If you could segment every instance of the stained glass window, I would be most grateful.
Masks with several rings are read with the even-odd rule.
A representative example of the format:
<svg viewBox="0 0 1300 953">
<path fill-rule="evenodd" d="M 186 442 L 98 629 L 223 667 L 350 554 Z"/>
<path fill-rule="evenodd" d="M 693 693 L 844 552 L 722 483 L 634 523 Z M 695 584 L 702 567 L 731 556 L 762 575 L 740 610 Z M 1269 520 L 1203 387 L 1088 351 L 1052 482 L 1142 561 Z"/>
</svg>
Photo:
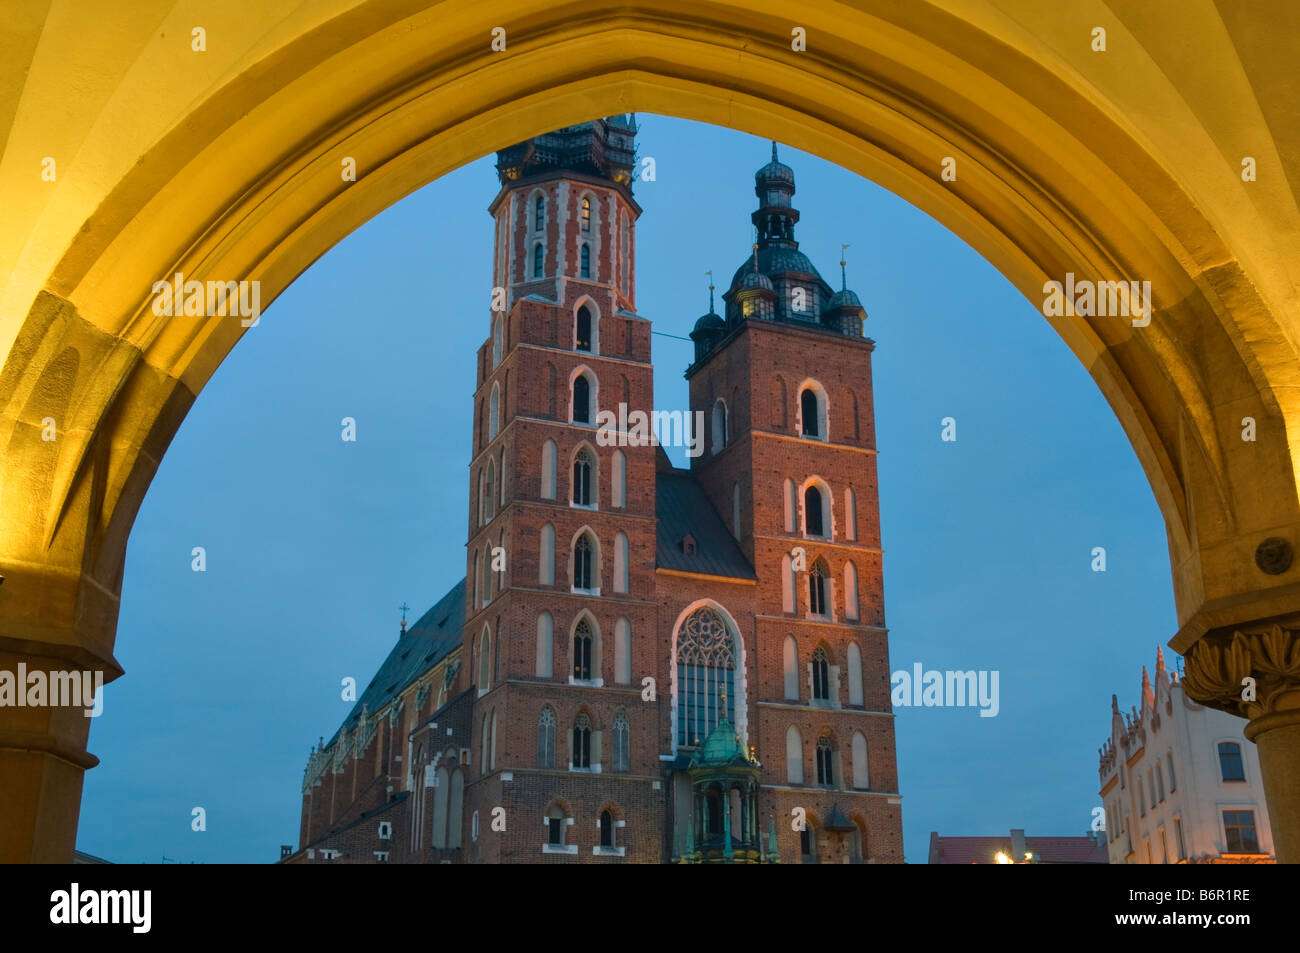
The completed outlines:
<svg viewBox="0 0 1300 953">
<path fill-rule="evenodd" d="M 683 747 L 701 745 L 720 719 L 723 694 L 726 700 L 726 718 L 735 725 L 735 673 L 737 652 L 733 637 L 721 616 L 711 608 L 701 607 L 687 618 L 678 636 L 677 657 L 677 696 L 678 746 Z"/>
</svg>

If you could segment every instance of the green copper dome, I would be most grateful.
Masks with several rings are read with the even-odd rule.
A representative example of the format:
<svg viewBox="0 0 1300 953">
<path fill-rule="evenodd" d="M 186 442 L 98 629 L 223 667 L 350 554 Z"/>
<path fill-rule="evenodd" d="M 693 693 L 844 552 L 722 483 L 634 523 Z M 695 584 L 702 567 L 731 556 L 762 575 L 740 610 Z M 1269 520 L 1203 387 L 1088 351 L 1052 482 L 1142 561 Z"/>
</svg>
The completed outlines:
<svg viewBox="0 0 1300 953">
<path fill-rule="evenodd" d="M 736 732 L 724 715 L 692 759 L 691 767 L 724 766 L 734 764 L 748 764 L 749 760 Z"/>
</svg>

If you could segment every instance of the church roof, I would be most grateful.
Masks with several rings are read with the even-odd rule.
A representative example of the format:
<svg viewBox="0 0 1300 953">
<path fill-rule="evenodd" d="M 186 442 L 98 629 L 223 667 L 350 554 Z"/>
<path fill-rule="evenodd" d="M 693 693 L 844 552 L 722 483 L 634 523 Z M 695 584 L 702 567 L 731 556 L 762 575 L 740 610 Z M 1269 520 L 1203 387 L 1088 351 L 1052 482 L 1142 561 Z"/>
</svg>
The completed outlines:
<svg viewBox="0 0 1300 953">
<path fill-rule="evenodd" d="M 465 613 L 465 596 L 466 580 L 462 579 L 431 608 L 402 634 L 372 680 L 358 698 L 356 704 L 342 724 L 350 731 L 358 724 L 363 705 L 370 716 L 374 716 L 407 687 L 460 645 Z M 332 746 L 339 735 L 337 731 L 327 746 Z"/>
<path fill-rule="evenodd" d="M 656 564 L 659 568 L 749 580 L 756 579 L 754 571 L 738 544 L 708 499 L 703 489 L 688 470 L 660 470 L 656 475 L 656 497 L 657 533 Z M 682 540 L 689 535 L 695 540 L 694 553 L 689 553 L 682 547 Z"/>
</svg>

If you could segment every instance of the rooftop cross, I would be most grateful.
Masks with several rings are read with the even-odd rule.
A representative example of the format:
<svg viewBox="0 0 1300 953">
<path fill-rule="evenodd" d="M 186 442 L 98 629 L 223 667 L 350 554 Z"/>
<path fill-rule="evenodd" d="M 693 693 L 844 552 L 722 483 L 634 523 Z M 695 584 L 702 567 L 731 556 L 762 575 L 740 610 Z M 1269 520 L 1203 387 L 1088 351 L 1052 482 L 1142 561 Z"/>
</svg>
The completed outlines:
<svg viewBox="0 0 1300 953">
<path fill-rule="evenodd" d="M 712 269 L 706 271 L 706 273 L 709 277 L 710 281 L 709 286 L 710 299 L 709 310 L 710 314 L 714 313 L 714 291 L 715 287 L 712 280 Z"/>
<path fill-rule="evenodd" d="M 407 622 L 406 617 L 406 613 L 409 609 L 409 606 L 404 602 L 399 608 L 402 612 L 402 618 L 401 622 L 402 630 L 405 631 Z"/>
<path fill-rule="evenodd" d="M 846 275 L 845 266 L 846 268 L 846 257 L 844 253 L 850 245 L 846 243 L 841 245 L 842 253 L 842 257 L 840 263 L 842 271 L 842 290 L 847 290 Z"/>
</svg>

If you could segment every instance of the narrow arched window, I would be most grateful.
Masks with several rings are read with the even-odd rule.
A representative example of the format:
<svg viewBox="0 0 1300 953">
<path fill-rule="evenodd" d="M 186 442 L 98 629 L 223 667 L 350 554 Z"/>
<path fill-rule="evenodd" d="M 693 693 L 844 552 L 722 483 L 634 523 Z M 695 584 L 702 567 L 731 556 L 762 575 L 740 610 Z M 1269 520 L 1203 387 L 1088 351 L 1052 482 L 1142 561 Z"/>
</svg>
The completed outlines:
<svg viewBox="0 0 1300 953">
<path fill-rule="evenodd" d="M 620 712 L 614 717 L 613 728 L 613 770 L 625 772 L 630 769 L 630 729 L 628 721 L 624 713 Z"/>
<path fill-rule="evenodd" d="M 868 770 L 867 747 L 865 736 L 860 732 L 855 732 L 851 742 L 852 756 L 853 788 L 861 790 L 869 790 L 869 775 Z"/>
<path fill-rule="evenodd" d="M 491 637 L 490 630 L 486 625 L 480 637 L 479 658 L 479 668 L 478 687 L 480 694 L 487 690 L 490 686 L 491 676 Z"/>
<path fill-rule="evenodd" d="M 622 451 L 616 449 L 613 453 L 611 471 L 611 502 L 614 507 L 621 508 L 626 507 L 627 485 L 626 458 Z"/>
<path fill-rule="evenodd" d="M 818 400 L 816 392 L 810 388 L 805 388 L 800 395 L 801 423 L 801 431 L 804 436 L 820 437 Z"/>
<path fill-rule="evenodd" d="M 802 785 L 804 781 L 802 753 L 802 741 L 800 732 L 796 726 L 790 725 L 787 731 L 786 740 L 786 763 L 787 783 L 794 785 Z"/>
<path fill-rule="evenodd" d="M 631 641 L 630 624 L 626 618 L 620 618 L 615 627 L 615 683 L 620 684 L 629 684 L 631 680 Z"/>
<path fill-rule="evenodd" d="M 812 568 L 809 573 L 809 610 L 811 614 L 821 616 L 829 616 L 827 575 L 824 564 L 819 560 Z"/>
<path fill-rule="evenodd" d="M 481 521 L 485 524 L 493 519 L 494 515 L 495 491 L 495 467 L 493 461 L 489 461 L 488 467 L 486 468 L 483 486 L 483 497 L 480 502 L 482 512 Z"/>
<path fill-rule="evenodd" d="M 585 243 L 581 246 L 580 253 L 580 277 L 589 279 L 591 276 L 590 246 Z"/>
<path fill-rule="evenodd" d="M 848 686 L 849 700 L 850 705 L 860 706 L 864 704 L 861 652 L 856 642 L 850 642 L 847 649 Z"/>
<path fill-rule="evenodd" d="M 726 447 L 728 439 L 727 430 L 727 407 L 724 401 L 720 397 L 714 404 L 712 414 L 712 451 L 715 455 L 720 452 Z"/>
<path fill-rule="evenodd" d="M 592 210 L 590 197 L 583 197 L 581 207 L 581 230 L 585 235 L 591 232 L 591 214 Z"/>
<path fill-rule="evenodd" d="M 538 279 L 542 278 L 544 274 L 544 248 L 543 243 L 535 243 L 533 257 L 533 278 Z"/>
<path fill-rule="evenodd" d="M 535 200 L 534 205 L 534 229 L 538 231 L 543 230 L 545 223 L 545 201 L 542 195 L 538 195 Z"/>
<path fill-rule="evenodd" d="M 499 384 L 494 383 L 491 391 L 489 400 L 488 439 L 490 441 L 496 437 L 499 431 L 500 411 L 500 389 Z"/>
<path fill-rule="evenodd" d="M 829 663 L 825 648 L 819 645 L 812 655 L 812 696 L 815 701 L 828 701 L 830 697 L 829 678 Z"/>
<path fill-rule="evenodd" d="M 592 665 L 594 637 L 588 622 L 585 618 L 580 621 L 575 629 L 573 649 L 573 676 L 576 681 L 591 681 L 593 669 Z"/>
<path fill-rule="evenodd" d="M 590 309 L 586 304 L 579 308 L 576 316 L 575 339 L 575 350 L 588 352 L 592 351 L 592 317 Z M 586 252 L 586 245 L 582 247 Z"/>
<path fill-rule="evenodd" d="M 543 499 L 554 499 L 556 495 L 557 447 L 554 441 L 548 439 L 542 446 L 542 465 L 540 494 Z"/>
<path fill-rule="evenodd" d="M 553 619 L 549 612 L 543 611 L 538 617 L 536 640 L 536 663 L 535 672 L 538 677 L 549 678 L 553 676 Z"/>
<path fill-rule="evenodd" d="M 574 379 L 572 389 L 572 406 L 573 422 L 586 424 L 591 423 L 590 390 L 590 383 L 585 375 L 579 373 Z"/>
<path fill-rule="evenodd" d="M 492 329 L 492 348 L 493 368 L 499 365 L 503 355 L 503 340 L 502 319 L 498 318 L 493 322 Z"/>
<path fill-rule="evenodd" d="M 797 658 L 797 645 L 793 636 L 787 636 L 783 645 L 784 698 L 789 701 L 799 701 L 799 696 Z"/>
<path fill-rule="evenodd" d="M 833 754 L 831 740 L 829 735 L 821 735 L 818 740 L 816 753 L 817 767 L 817 784 L 827 786 L 833 786 Z"/>
<path fill-rule="evenodd" d="M 591 724 L 587 715 L 583 713 L 578 715 L 573 728 L 572 753 L 572 768 L 591 768 Z"/>
<path fill-rule="evenodd" d="M 547 768 L 555 766 L 556 717 L 554 712 L 549 706 L 543 708 L 538 721 L 538 734 L 537 757 L 539 767 Z"/>
<path fill-rule="evenodd" d="M 821 490 L 815 485 L 811 484 L 805 490 L 804 499 L 805 535 L 821 537 L 826 535 L 825 531 L 823 507 L 823 496 Z"/>
<path fill-rule="evenodd" d="M 539 543 L 539 585 L 553 585 L 555 572 L 554 568 L 555 558 L 555 531 L 553 526 L 548 523 L 541 528 Z"/>
<path fill-rule="evenodd" d="M 614 576 L 613 585 L 615 593 L 627 593 L 629 588 L 629 545 L 627 537 L 623 532 L 616 533 L 614 556 Z"/>
<path fill-rule="evenodd" d="M 593 504 L 593 481 L 594 461 L 589 451 L 584 448 L 575 455 L 573 468 L 572 503 L 576 505 L 589 506 Z"/>
<path fill-rule="evenodd" d="M 593 581 L 594 577 L 593 568 L 595 549 L 589 536 L 584 533 L 575 542 L 573 554 L 573 588 L 581 590 L 590 590 L 594 589 Z"/>
<path fill-rule="evenodd" d="M 782 556 L 781 573 L 782 597 L 782 606 L 783 612 L 792 613 L 796 612 L 795 601 L 795 575 L 791 558 L 788 553 Z"/>
<path fill-rule="evenodd" d="M 844 568 L 844 602 L 846 620 L 857 621 L 859 617 L 859 601 L 858 580 L 856 568 L 852 562 L 846 562 Z"/>
</svg>

